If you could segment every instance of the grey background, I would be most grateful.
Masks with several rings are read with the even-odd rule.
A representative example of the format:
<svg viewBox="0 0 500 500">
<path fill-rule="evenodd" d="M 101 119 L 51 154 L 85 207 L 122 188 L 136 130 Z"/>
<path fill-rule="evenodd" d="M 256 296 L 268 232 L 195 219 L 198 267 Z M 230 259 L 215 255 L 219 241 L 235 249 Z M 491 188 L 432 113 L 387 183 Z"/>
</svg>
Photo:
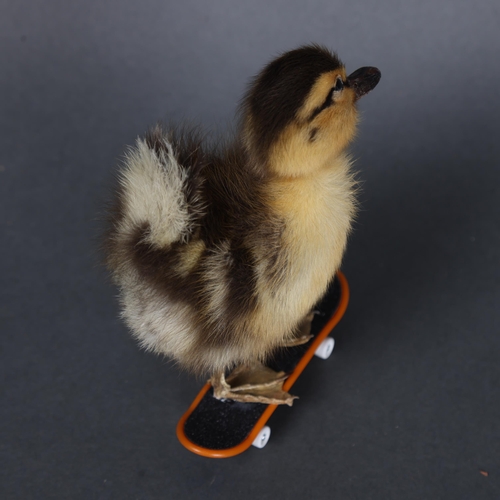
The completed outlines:
<svg viewBox="0 0 500 500">
<path fill-rule="evenodd" d="M 363 1 L 169 1 L 0 0 L 0 247 L 1 313 L 0 498 L 126 499 L 313 498 L 364 499 L 500 499 L 499 305 L 500 293 L 500 198 L 499 1 Z M 210 129 L 226 131 L 248 79 L 277 53 L 313 41 L 337 50 L 350 72 L 363 65 L 377 65 L 384 75 L 377 89 L 359 103 L 363 118 L 353 151 L 363 186 L 361 211 L 343 266 L 353 291 L 350 306 L 336 333 L 337 349 L 329 362 L 313 361 L 292 391 L 301 397 L 292 408 L 279 409 L 270 422 L 274 432 L 268 447 L 225 460 L 211 460 L 191 454 L 176 441 L 175 425 L 199 389 L 200 382 L 176 371 L 167 361 L 139 351 L 118 319 L 115 292 L 99 263 L 96 237 L 102 203 L 108 197 L 111 174 L 125 147 L 157 119 L 195 121 Z"/>
</svg>

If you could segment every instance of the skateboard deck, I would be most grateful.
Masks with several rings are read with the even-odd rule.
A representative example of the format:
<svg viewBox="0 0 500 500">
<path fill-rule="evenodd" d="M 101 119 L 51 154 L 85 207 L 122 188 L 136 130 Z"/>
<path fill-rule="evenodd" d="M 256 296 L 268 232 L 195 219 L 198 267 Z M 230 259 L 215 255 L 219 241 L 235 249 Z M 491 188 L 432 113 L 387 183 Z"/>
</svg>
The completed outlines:
<svg viewBox="0 0 500 500">
<path fill-rule="evenodd" d="M 177 425 L 177 437 L 188 450 L 203 456 L 215 458 L 222 458 L 234 456 L 246 450 L 257 440 L 262 438 L 266 443 L 270 429 L 264 426 L 278 405 L 257 403 L 243 403 L 230 400 L 219 400 L 213 397 L 211 384 L 207 382 Z M 349 296 L 349 289 L 345 276 L 339 272 L 326 294 L 315 308 L 317 312 L 310 327 L 313 338 L 303 345 L 279 349 L 266 365 L 276 371 L 283 371 L 290 374 L 283 384 L 283 390 L 288 391 L 310 361 L 322 343 L 341 319 L 347 307 Z"/>
</svg>

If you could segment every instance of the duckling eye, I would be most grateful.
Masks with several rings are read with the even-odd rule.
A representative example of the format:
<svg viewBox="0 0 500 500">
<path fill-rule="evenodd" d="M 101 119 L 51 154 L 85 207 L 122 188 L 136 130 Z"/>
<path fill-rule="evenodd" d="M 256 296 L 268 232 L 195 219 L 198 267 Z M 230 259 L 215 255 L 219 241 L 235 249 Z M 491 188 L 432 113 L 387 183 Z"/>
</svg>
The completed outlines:
<svg viewBox="0 0 500 500">
<path fill-rule="evenodd" d="M 335 92 L 343 90 L 344 86 L 344 84 L 340 76 L 339 76 L 336 81 L 336 84 L 334 88 L 333 89 Z"/>
<path fill-rule="evenodd" d="M 330 89 L 328 94 L 323 104 L 314 109 L 312 113 L 309 118 L 309 121 L 311 121 L 320 113 L 325 109 L 333 105 L 334 103 L 334 96 L 335 92 L 338 92 L 344 89 L 344 83 L 339 75 L 336 80 L 335 86 Z"/>
</svg>

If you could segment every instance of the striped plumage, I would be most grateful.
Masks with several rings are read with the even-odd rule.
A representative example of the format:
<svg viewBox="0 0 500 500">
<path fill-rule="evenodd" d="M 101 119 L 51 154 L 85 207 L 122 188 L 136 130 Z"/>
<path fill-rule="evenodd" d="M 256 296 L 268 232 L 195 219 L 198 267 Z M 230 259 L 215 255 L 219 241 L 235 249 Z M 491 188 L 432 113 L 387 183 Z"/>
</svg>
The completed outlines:
<svg viewBox="0 0 500 500">
<path fill-rule="evenodd" d="M 266 66 L 250 86 L 241 106 L 241 123 L 235 140 L 227 147 L 214 148 L 206 145 L 193 133 L 170 130 L 157 126 L 127 152 L 121 172 L 117 199 L 106 241 L 108 265 L 119 288 L 124 319 L 143 347 L 168 356 L 190 371 L 210 374 L 267 357 L 273 349 L 292 337 L 298 325 L 325 291 L 341 262 L 355 209 L 354 184 L 345 150 L 355 133 L 357 115 L 354 101 L 375 86 L 380 75 L 374 68 L 364 68 L 347 78 L 344 67 L 335 55 L 318 46 L 308 46 L 286 53 Z"/>
</svg>

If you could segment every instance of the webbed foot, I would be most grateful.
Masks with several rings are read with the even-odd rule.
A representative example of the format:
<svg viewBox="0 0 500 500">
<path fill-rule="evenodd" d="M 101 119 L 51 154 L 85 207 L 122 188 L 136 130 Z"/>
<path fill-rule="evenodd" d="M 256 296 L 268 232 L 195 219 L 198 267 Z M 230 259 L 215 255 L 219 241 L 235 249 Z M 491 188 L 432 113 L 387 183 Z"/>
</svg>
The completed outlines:
<svg viewBox="0 0 500 500">
<path fill-rule="evenodd" d="M 214 396 L 218 399 L 229 399 L 241 402 L 254 402 L 268 404 L 285 404 L 292 406 L 293 401 L 298 396 L 293 396 L 283 390 L 282 385 L 287 376 L 284 372 L 277 372 L 259 363 L 256 363 L 249 366 L 241 365 L 235 368 L 226 379 L 223 373 L 216 374 L 209 380 L 214 390 Z"/>
<path fill-rule="evenodd" d="M 308 342 L 314 336 L 310 333 L 313 319 L 314 319 L 315 311 L 312 311 L 306 315 L 295 331 L 294 334 L 283 343 L 283 347 L 292 347 L 304 344 Z"/>
</svg>

